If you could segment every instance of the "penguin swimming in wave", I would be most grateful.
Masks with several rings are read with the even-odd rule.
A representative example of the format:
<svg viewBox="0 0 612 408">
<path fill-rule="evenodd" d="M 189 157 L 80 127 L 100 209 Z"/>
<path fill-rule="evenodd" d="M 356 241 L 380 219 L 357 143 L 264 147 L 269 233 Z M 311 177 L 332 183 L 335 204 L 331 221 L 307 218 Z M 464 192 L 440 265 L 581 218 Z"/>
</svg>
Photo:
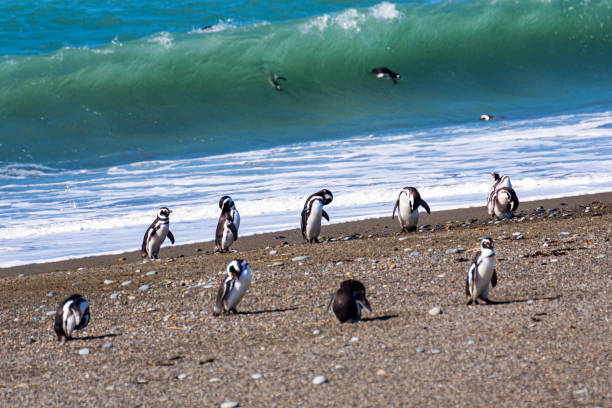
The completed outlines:
<svg viewBox="0 0 612 408">
<path fill-rule="evenodd" d="M 370 304 L 366 296 L 366 290 L 363 284 L 356 280 L 350 279 L 342 282 L 339 289 L 334 294 L 331 299 L 327 309 L 331 306 L 337 319 L 342 323 L 349 322 L 357 322 L 361 319 L 362 309 L 366 309 L 369 313 L 371 310 Z"/>
<path fill-rule="evenodd" d="M 512 218 L 519 205 L 519 201 L 515 191 L 512 187 L 510 180 L 508 176 L 502 176 L 496 172 L 491 172 L 494 182 L 487 198 L 487 207 L 488 213 L 491 217 L 506 218 Z"/>
<path fill-rule="evenodd" d="M 274 72 L 270 71 L 269 76 L 269 80 L 276 90 L 281 91 L 282 89 L 279 82 L 277 81 L 282 80 L 286 81 L 288 80 L 284 77 L 277 76 Z"/>
<path fill-rule="evenodd" d="M 401 78 L 400 77 L 400 74 L 392 71 L 388 68 L 386 67 L 376 67 L 378 68 L 373 68 L 370 72 L 370 73 L 375 74 L 378 79 L 387 78 L 389 78 L 394 82 L 392 83 L 397 84 L 397 79 Z"/>
<path fill-rule="evenodd" d="M 219 202 L 219 206 L 221 211 L 216 231 L 215 240 L 215 252 L 228 252 L 230 247 L 238 238 L 238 231 L 240 224 L 240 216 L 233 201 L 230 196 L 222 196 Z"/>
<path fill-rule="evenodd" d="M 169 216 L 172 211 L 166 207 L 161 207 L 156 218 L 146 231 L 142 242 L 141 255 L 144 258 L 148 256 L 149 258 L 158 259 L 158 253 L 161 245 L 167 236 L 174 245 L 175 240 L 173 235 L 169 229 Z"/>
<path fill-rule="evenodd" d="M 236 307 L 243 297 L 250 285 L 252 279 L 250 267 L 247 261 L 238 259 L 233 259 L 227 266 L 226 271 L 228 276 L 222 283 L 219 288 L 212 314 L 216 316 L 222 313 L 237 313 Z"/>
<path fill-rule="evenodd" d="M 318 242 L 318 237 L 321 230 L 321 221 L 323 216 L 329 223 L 329 216 L 322 207 L 332 202 L 333 196 L 329 190 L 324 189 L 309 196 L 304 205 L 301 215 L 301 231 L 303 236 L 309 243 Z"/>
<path fill-rule="evenodd" d="M 62 341 L 62 343 L 72 338 L 72 332 L 75 330 L 79 330 L 85 328 L 88 324 L 90 319 L 89 304 L 80 294 L 74 294 L 63 301 L 59 306 L 56 312 L 54 326 L 54 330 L 58 338 L 58 341 Z"/>
<path fill-rule="evenodd" d="M 420 195 L 417 189 L 413 187 L 404 187 L 400 192 L 393 209 L 392 219 L 394 218 L 395 212 L 399 206 L 398 219 L 403 232 L 408 232 L 415 231 L 418 223 L 419 215 L 418 207 L 421 206 L 430 214 L 430 209 L 427 203 L 421 199 Z"/>
<path fill-rule="evenodd" d="M 488 298 L 489 286 L 494 287 L 497 285 L 497 276 L 495 268 L 495 252 L 493 246 L 493 239 L 489 238 L 482 238 L 480 245 L 480 250 L 474 258 L 471 264 L 466 277 L 466 296 L 469 298 L 467 304 L 478 304 L 478 298 L 487 303 L 491 303 Z"/>
</svg>

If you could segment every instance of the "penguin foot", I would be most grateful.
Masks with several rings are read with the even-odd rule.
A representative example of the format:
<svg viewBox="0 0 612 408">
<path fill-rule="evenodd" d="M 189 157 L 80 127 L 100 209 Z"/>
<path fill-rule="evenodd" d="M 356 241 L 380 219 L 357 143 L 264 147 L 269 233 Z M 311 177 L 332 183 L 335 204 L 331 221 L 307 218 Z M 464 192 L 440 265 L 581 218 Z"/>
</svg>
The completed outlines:
<svg viewBox="0 0 612 408">
<path fill-rule="evenodd" d="M 486 299 L 482 299 L 482 301 L 486 304 L 491 305 L 489 304 L 493 304 L 496 302 L 489 300 L 487 297 Z"/>
<path fill-rule="evenodd" d="M 471 305 L 473 302 L 472 298 L 468 298 L 466 305 Z"/>
</svg>

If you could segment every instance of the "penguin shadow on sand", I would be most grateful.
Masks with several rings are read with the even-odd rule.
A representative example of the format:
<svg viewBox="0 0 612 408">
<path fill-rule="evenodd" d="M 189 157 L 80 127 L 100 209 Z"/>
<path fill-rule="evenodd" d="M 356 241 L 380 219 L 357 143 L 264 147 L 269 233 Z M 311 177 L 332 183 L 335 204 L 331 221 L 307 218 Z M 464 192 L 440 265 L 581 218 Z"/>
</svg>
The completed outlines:
<svg viewBox="0 0 612 408">
<path fill-rule="evenodd" d="M 105 334 L 99 335 L 94 335 L 79 337 L 72 337 L 68 339 L 64 340 L 67 342 L 76 341 L 86 341 L 97 340 L 116 337 L 121 336 L 121 333 L 109 333 Z"/>
<path fill-rule="evenodd" d="M 236 315 L 254 315 L 270 313 L 281 313 L 298 310 L 300 308 L 296 306 L 292 307 L 283 308 L 269 309 L 264 310 L 246 311 L 237 311 Z"/>
<path fill-rule="evenodd" d="M 527 303 L 531 301 L 536 302 L 543 302 L 559 300 L 563 296 L 559 295 L 549 296 L 537 297 L 517 299 L 505 300 L 490 300 L 489 298 L 487 305 L 493 305 L 491 306 L 502 305 L 512 304 L 519 303 Z"/>
</svg>

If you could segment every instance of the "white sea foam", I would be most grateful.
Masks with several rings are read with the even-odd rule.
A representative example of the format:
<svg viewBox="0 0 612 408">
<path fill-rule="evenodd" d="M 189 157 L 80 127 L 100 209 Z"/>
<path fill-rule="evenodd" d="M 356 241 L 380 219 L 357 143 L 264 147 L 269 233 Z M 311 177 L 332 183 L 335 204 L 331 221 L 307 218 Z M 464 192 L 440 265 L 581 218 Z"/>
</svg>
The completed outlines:
<svg viewBox="0 0 612 408">
<path fill-rule="evenodd" d="M 242 217 L 240 235 L 297 227 L 304 200 L 310 194 L 323 188 L 333 190 L 334 200 L 327 209 L 333 223 L 389 215 L 399 190 L 405 186 L 416 186 L 433 211 L 483 205 L 491 182 L 489 172 L 494 169 L 510 176 L 521 201 L 612 190 L 612 111 L 594 114 L 570 115 L 527 121 L 502 121 L 445 127 L 387 136 L 368 135 L 348 139 L 296 144 L 269 149 L 184 160 L 140 162 L 103 169 L 65 171 L 37 166 L 8 165 L 3 168 L 11 184 L 0 185 L 0 206 L 4 216 L 0 230 L 0 247 L 12 249 L 0 251 L 0 266 L 119 251 L 138 248 L 145 230 L 155 217 L 159 207 L 165 205 L 173 209 L 170 224 L 178 243 L 212 240 L 219 212 L 218 200 L 224 193 L 232 196 Z M 8 177 L 6 168 L 18 169 Z"/>
<path fill-rule="evenodd" d="M 382 2 L 370 8 L 372 14 L 375 18 L 382 19 L 391 20 L 396 19 L 401 17 L 402 13 L 396 9 L 395 4 L 387 2 Z"/>
<path fill-rule="evenodd" d="M 174 39 L 172 35 L 168 32 L 163 31 L 151 37 L 147 40 L 151 43 L 156 43 L 162 46 L 163 48 L 167 49 L 171 47 L 172 47 Z"/>
</svg>

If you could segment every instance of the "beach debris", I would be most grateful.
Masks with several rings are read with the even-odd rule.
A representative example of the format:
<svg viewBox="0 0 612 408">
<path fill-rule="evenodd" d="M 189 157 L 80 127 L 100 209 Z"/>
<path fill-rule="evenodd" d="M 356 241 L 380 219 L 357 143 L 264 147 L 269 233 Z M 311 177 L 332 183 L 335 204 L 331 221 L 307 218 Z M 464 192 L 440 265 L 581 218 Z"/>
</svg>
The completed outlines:
<svg viewBox="0 0 612 408">
<path fill-rule="evenodd" d="M 150 289 L 150 285 L 146 284 L 143 285 L 138 288 L 139 291 L 145 291 Z"/>
<path fill-rule="evenodd" d="M 222 408 L 235 408 L 240 406 L 240 403 L 236 401 L 226 400 L 219 406 Z"/>
<path fill-rule="evenodd" d="M 260 373 L 255 373 L 251 375 L 251 378 L 254 379 L 259 379 L 263 378 L 263 375 Z"/>
<path fill-rule="evenodd" d="M 90 349 L 88 348 L 83 348 L 78 351 L 78 354 L 82 355 L 86 355 L 90 354 Z"/>
<path fill-rule="evenodd" d="M 435 307 L 431 309 L 430 309 L 428 313 L 433 316 L 437 315 L 442 314 L 442 309 L 439 307 Z"/>
<path fill-rule="evenodd" d="M 309 258 L 309 256 L 301 255 L 303 256 L 297 256 L 292 258 L 292 261 L 296 262 L 298 261 L 302 261 Z"/>
<path fill-rule="evenodd" d="M 117 260 L 120 261 L 124 261 L 127 259 L 125 257 L 121 257 Z"/>
<path fill-rule="evenodd" d="M 314 377 L 312 381 L 313 384 L 318 385 L 323 384 L 328 382 L 328 380 L 324 375 L 320 375 L 315 377 Z"/>
</svg>

